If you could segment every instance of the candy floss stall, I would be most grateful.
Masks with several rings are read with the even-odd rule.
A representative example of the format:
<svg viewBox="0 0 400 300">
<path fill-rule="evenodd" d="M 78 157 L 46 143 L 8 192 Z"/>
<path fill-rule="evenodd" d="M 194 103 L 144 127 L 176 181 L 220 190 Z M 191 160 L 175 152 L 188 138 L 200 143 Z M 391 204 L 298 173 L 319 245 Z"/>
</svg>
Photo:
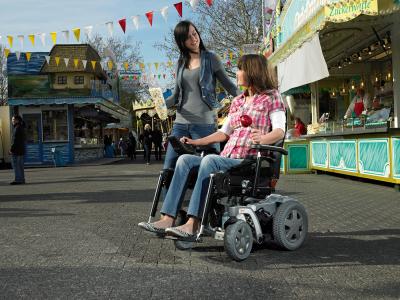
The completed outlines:
<svg viewBox="0 0 400 300">
<path fill-rule="evenodd" d="M 270 33 L 269 48 L 274 50 L 269 58 L 270 63 L 277 67 L 280 89 L 289 105 L 292 119 L 299 116 L 307 126 L 307 133 L 287 140 L 285 144 L 289 154 L 282 166 L 284 172 L 299 172 L 320 170 L 393 183 L 398 189 L 400 182 L 400 0 L 355 0 L 351 1 L 333 0 L 290 0 L 275 10 L 275 17 Z M 355 103 L 359 103 L 359 110 L 355 109 Z M 289 117 L 288 124 L 293 123 Z"/>
</svg>

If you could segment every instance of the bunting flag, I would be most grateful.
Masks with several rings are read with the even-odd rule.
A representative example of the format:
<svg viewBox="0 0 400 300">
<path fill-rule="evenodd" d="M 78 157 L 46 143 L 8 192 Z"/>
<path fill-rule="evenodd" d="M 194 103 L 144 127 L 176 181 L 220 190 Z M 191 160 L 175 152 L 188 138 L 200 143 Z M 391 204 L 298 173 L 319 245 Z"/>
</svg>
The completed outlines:
<svg viewBox="0 0 400 300">
<path fill-rule="evenodd" d="M 20 43 L 21 50 L 23 50 L 24 46 L 24 35 L 18 35 L 17 37 Z"/>
<path fill-rule="evenodd" d="M 157 63 L 154 63 L 156 71 L 158 70 L 159 64 L 160 63 L 155 62 Z"/>
<path fill-rule="evenodd" d="M 162 16 L 165 21 L 166 22 L 167 22 L 168 16 L 168 6 L 163 7 L 160 11 Z"/>
<path fill-rule="evenodd" d="M 151 70 L 151 66 L 152 64 L 151 63 L 147 63 L 147 66 L 149 70 Z"/>
<path fill-rule="evenodd" d="M 120 25 L 123 32 L 125 33 L 126 31 L 126 18 L 122 19 L 118 21 Z"/>
<path fill-rule="evenodd" d="M 68 67 L 69 59 L 70 58 L 64 58 L 64 60 L 66 67 Z"/>
<path fill-rule="evenodd" d="M 88 39 L 91 39 L 92 29 L 93 31 L 93 26 L 86 26 L 84 29 L 84 31 Z"/>
<path fill-rule="evenodd" d="M 87 65 L 87 60 L 82 60 L 82 63 L 85 70 Z"/>
<path fill-rule="evenodd" d="M 180 17 L 182 17 L 182 2 L 177 2 L 179 3 L 175 3 L 174 5 Z"/>
<path fill-rule="evenodd" d="M 108 22 L 105 24 L 111 37 L 113 36 L 113 22 Z"/>
<path fill-rule="evenodd" d="M 79 59 L 75 58 L 74 58 L 73 62 L 74 60 L 74 67 L 77 68 L 79 63 Z"/>
<path fill-rule="evenodd" d="M 128 62 L 124 62 L 124 65 L 123 63 L 125 71 L 127 71 L 129 67 L 129 63 Z"/>
<path fill-rule="evenodd" d="M 50 58 L 52 57 L 48 56 L 45 56 L 45 57 L 47 64 L 50 64 Z"/>
<path fill-rule="evenodd" d="M 166 74 L 163 74 L 163 78 L 165 79 L 166 78 Z"/>
<path fill-rule="evenodd" d="M 55 46 L 57 39 L 57 32 L 50 32 L 50 35 L 53 43 Z"/>
<path fill-rule="evenodd" d="M 55 57 L 56 66 L 59 66 L 60 58 L 61 57 Z"/>
<path fill-rule="evenodd" d="M 4 54 L 5 58 L 8 58 L 9 52 L 10 54 L 10 49 L 6 48 L 4 50 Z"/>
<path fill-rule="evenodd" d="M 34 45 L 35 47 L 35 35 L 34 34 L 30 34 L 29 36 L 28 34 L 28 37 L 33 47 Z"/>
<path fill-rule="evenodd" d="M 197 6 L 198 6 L 199 0 L 190 0 L 190 4 L 193 10 L 194 11 L 195 11 Z"/>
<path fill-rule="evenodd" d="M 66 43 L 69 43 L 69 31 L 67 30 L 63 31 L 62 32 L 63 36 Z"/>
<path fill-rule="evenodd" d="M 20 59 L 20 53 L 21 55 L 20 51 L 17 51 L 15 52 L 16 56 L 18 62 Z"/>
<path fill-rule="evenodd" d="M 25 53 L 27 61 L 29 62 L 31 58 L 31 53 L 29 52 L 27 52 Z"/>
<path fill-rule="evenodd" d="M 153 18 L 153 11 L 149 11 L 151 12 L 148 12 L 145 14 L 149 22 L 150 26 L 152 26 Z"/>
<path fill-rule="evenodd" d="M 136 30 L 140 29 L 139 28 L 140 16 L 137 15 L 132 17 L 132 21 Z"/>
<path fill-rule="evenodd" d="M 210 8 L 212 6 L 213 0 L 206 0 L 206 2 Z"/>
<path fill-rule="evenodd" d="M 72 30 L 77 41 L 78 43 L 80 39 L 80 28 L 74 28 L 76 29 L 72 29 Z"/>
<path fill-rule="evenodd" d="M 8 35 L 7 38 L 10 48 L 14 47 L 13 46 L 13 36 Z"/>
<path fill-rule="evenodd" d="M 102 61 L 103 62 L 100 62 L 101 67 L 104 71 L 105 70 L 105 66 L 106 62 Z"/>
<path fill-rule="evenodd" d="M 45 46 L 45 38 L 46 34 L 45 33 L 42 33 L 38 34 L 39 37 L 43 46 Z"/>
<path fill-rule="evenodd" d="M 96 68 L 96 61 L 91 61 L 91 64 L 94 71 Z"/>
<path fill-rule="evenodd" d="M 145 65 L 144 63 L 140 63 L 139 65 L 141 70 L 144 71 Z"/>
</svg>

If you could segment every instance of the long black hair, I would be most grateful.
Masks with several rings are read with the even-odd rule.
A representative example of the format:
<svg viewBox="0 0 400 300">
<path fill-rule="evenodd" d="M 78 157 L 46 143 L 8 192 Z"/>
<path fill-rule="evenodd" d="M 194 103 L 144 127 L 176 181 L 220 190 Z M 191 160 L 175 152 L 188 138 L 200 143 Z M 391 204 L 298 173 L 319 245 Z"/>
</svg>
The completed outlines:
<svg viewBox="0 0 400 300">
<path fill-rule="evenodd" d="M 174 35 L 175 41 L 180 51 L 180 56 L 178 61 L 179 65 L 184 64 L 186 68 L 187 67 L 188 67 L 190 60 L 190 50 L 185 46 L 185 42 L 187 39 L 189 35 L 189 26 L 193 26 L 197 33 L 199 37 L 200 41 L 200 46 L 199 44 L 200 51 L 205 51 L 206 49 L 204 45 L 199 32 L 195 25 L 191 22 L 187 20 L 186 20 L 179 22 L 176 26 L 174 30 Z"/>
</svg>

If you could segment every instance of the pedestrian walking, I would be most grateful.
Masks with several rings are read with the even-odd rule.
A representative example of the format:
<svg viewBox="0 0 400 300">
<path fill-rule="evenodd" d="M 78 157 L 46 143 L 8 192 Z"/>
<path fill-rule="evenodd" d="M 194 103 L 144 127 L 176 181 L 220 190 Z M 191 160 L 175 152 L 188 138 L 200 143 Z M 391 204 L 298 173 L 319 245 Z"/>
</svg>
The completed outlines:
<svg viewBox="0 0 400 300">
<path fill-rule="evenodd" d="M 153 141 L 153 133 L 150 124 L 145 124 L 144 129 L 144 131 L 140 137 L 140 141 L 142 144 L 144 148 L 144 153 L 146 164 L 149 165 L 150 163 L 151 150 Z"/>
<path fill-rule="evenodd" d="M 9 154 L 12 155 L 12 166 L 14 170 L 15 178 L 10 184 L 13 185 L 21 184 L 25 184 L 24 165 L 25 143 L 25 136 L 24 123 L 22 119 L 18 114 L 12 117 L 13 132 L 11 150 L 10 148 Z"/>
<path fill-rule="evenodd" d="M 156 127 L 153 131 L 153 142 L 154 146 L 155 158 L 157 160 L 161 160 L 162 158 L 162 147 L 163 149 L 162 140 L 163 138 L 161 130 L 160 131 L 159 127 Z"/>
<path fill-rule="evenodd" d="M 129 140 L 128 155 L 132 161 L 134 158 L 136 161 L 136 153 L 137 141 L 137 137 L 136 132 L 132 131 L 130 131 L 128 137 Z"/>
</svg>

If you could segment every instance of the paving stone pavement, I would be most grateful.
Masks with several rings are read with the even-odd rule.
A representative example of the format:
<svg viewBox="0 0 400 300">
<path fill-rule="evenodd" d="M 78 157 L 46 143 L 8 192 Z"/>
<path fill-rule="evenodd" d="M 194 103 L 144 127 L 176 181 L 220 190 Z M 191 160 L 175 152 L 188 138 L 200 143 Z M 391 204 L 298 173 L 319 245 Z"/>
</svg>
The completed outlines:
<svg viewBox="0 0 400 300">
<path fill-rule="evenodd" d="M 0 170 L 0 299 L 185 299 L 189 298 L 236 299 L 400 299 L 400 193 L 391 187 L 322 174 L 283 175 L 278 186 L 278 193 L 289 195 L 301 201 L 308 210 L 310 224 L 308 241 L 301 249 L 291 252 L 278 250 L 272 245 L 257 247 L 246 261 L 240 263 L 232 261 L 224 251 L 222 242 L 207 238 L 190 251 L 177 251 L 171 241 L 155 238 L 137 228 L 137 223 L 147 218 L 161 164 L 146 165 L 128 161 L 114 164 L 56 168 L 38 168 L 25 170 L 28 184 L 21 186 L 10 186 L 12 170 Z"/>
</svg>

